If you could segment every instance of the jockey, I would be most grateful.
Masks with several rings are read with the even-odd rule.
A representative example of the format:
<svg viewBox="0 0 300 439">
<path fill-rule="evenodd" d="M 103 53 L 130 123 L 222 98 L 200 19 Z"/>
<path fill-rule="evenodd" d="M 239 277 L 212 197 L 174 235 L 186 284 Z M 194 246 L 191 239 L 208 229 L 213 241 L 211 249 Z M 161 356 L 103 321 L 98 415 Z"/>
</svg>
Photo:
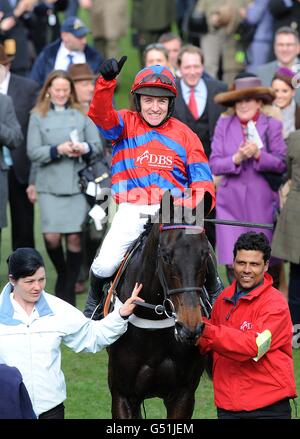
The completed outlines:
<svg viewBox="0 0 300 439">
<path fill-rule="evenodd" d="M 111 140 L 113 145 L 112 158 L 112 193 L 118 205 L 118 209 L 98 254 L 92 264 L 90 274 L 91 285 L 84 314 L 90 318 L 95 308 L 99 304 L 103 287 L 119 266 L 127 250 L 143 231 L 147 220 L 147 215 L 154 215 L 159 209 L 162 196 L 166 190 L 171 190 L 176 203 L 192 208 L 202 200 L 207 214 L 215 205 L 215 189 L 208 161 L 199 138 L 189 127 L 173 117 L 174 103 L 177 93 L 174 76 L 168 68 L 158 65 L 143 68 L 136 76 L 131 91 L 133 95 L 136 112 L 125 109 L 116 112 L 112 104 L 114 91 L 117 85 L 116 78 L 128 57 L 124 56 L 120 60 L 110 59 L 104 61 L 100 67 L 101 76 L 97 79 L 94 94 L 88 114 L 105 138 Z M 222 284 L 218 276 L 213 250 L 209 261 L 207 273 L 207 289 L 212 299 L 222 291 Z M 190 189 L 190 196 L 183 196 L 186 189 Z M 92 318 L 98 319 L 100 313 L 96 312 Z"/>
</svg>

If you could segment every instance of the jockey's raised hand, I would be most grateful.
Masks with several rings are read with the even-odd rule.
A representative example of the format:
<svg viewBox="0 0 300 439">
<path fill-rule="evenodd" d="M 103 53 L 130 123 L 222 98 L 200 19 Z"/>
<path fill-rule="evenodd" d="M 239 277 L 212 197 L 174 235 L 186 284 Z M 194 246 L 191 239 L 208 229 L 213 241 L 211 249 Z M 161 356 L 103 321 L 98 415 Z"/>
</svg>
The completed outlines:
<svg viewBox="0 0 300 439">
<path fill-rule="evenodd" d="M 116 77 L 120 72 L 123 67 L 123 66 L 127 59 L 127 56 L 122 56 L 120 60 L 118 62 L 117 60 L 113 58 L 106 60 L 100 65 L 100 69 L 99 70 L 102 76 L 105 80 L 109 81 L 116 78 Z"/>
</svg>

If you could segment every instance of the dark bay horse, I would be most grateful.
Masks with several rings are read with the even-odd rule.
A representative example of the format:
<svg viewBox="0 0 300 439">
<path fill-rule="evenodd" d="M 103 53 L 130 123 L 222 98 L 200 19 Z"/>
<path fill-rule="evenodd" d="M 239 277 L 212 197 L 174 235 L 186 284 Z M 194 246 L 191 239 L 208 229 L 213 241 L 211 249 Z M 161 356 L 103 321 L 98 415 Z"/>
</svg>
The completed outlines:
<svg viewBox="0 0 300 439">
<path fill-rule="evenodd" d="M 125 301 L 130 294 L 136 281 L 144 284 L 140 295 L 150 307 L 137 306 L 134 315 L 130 318 L 127 332 L 116 342 L 108 348 L 109 360 L 108 382 L 112 397 L 112 418 L 127 419 L 141 417 L 141 405 L 144 399 L 155 397 L 162 398 L 167 411 L 167 418 L 179 419 L 192 417 L 195 400 L 195 393 L 205 366 L 205 360 L 194 344 L 202 329 L 202 318 L 203 308 L 206 313 L 207 293 L 203 288 L 209 251 L 207 239 L 203 229 L 185 224 L 173 224 L 173 217 L 168 224 L 157 223 L 153 225 L 149 234 L 143 237 L 143 242 L 132 257 L 117 287 L 117 300 Z"/>
</svg>

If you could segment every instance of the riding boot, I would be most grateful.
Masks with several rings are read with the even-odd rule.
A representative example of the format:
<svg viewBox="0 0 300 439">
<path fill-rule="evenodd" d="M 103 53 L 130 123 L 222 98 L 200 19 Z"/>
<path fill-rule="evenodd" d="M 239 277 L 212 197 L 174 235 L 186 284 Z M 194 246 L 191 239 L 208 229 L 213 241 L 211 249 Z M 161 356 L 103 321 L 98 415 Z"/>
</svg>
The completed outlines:
<svg viewBox="0 0 300 439">
<path fill-rule="evenodd" d="M 206 275 L 205 286 L 208 292 L 210 300 L 212 306 L 216 299 L 224 288 L 224 286 L 220 277 L 217 270 L 217 263 L 215 255 L 213 248 L 209 242 L 209 248 L 210 248 L 208 261 L 207 266 L 207 271 Z"/>
<path fill-rule="evenodd" d="M 48 247 L 46 242 L 45 241 L 47 253 L 49 257 L 55 268 L 57 275 L 57 277 L 55 285 L 55 295 L 58 297 L 62 297 L 65 286 L 66 268 L 66 263 L 63 248 L 61 245 L 55 248 L 52 248 Z"/>
<path fill-rule="evenodd" d="M 110 278 L 99 277 L 94 274 L 92 270 L 90 270 L 90 286 L 87 301 L 85 307 L 84 312 L 83 312 L 85 316 L 94 320 L 99 320 L 103 317 L 102 312 L 103 314 L 103 308 L 104 304 L 103 303 L 104 299 L 103 290 L 105 284 L 109 282 Z"/>
<path fill-rule="evenodd" d="M 63 293 L 59 297 L 74 306 L 76 306 L 75 284 L 77 280 L 82 262 L 82 252 L 73 252 L 67 249 L 66 272 L 66 276 L 65 287 Z"/>
</svg>

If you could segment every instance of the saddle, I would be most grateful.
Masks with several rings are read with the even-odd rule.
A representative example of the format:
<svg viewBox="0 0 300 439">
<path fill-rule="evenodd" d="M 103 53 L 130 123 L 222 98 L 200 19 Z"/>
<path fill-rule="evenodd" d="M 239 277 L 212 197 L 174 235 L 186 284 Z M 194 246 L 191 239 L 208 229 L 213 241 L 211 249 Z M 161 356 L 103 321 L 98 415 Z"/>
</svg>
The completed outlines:
<svg viewBox="0 0 300 439">
<path fill-rule="evenodd" d="M 133 242 L 131 246 L 126 253 L 115 275 L 112 280 L 104 289 L 104 309 L 103 311 L 104 317 L 108 315 L 114 308 L 114 299 L 116 295 L 116 289 L 120 280 L 128 265 L 133 256 L 144 241 L 145 237 L 149 235 L 153 224 L 150 219 L 145 225 L 144 230 L 138 238 Z"/>
</svg>

